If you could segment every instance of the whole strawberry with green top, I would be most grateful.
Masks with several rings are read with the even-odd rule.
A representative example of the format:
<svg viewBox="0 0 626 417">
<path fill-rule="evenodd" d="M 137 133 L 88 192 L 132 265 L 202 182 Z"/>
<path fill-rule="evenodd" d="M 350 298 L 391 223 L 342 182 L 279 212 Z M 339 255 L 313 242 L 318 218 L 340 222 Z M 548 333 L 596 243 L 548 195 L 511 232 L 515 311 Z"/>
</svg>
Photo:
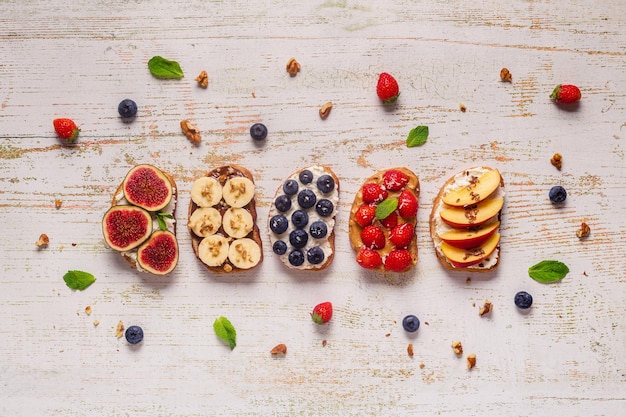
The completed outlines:
<svg viewBox="0 0 626 417">
<path fill-rule="evenodd" d="M 377 94 L 380 99 L 386 104 L 390 104 L 395 102 L 400 94 L 399 87 L 397 82 L 393 76 L 385 72 L 384 72 L 379 75 L 377 86 Z"/>
<path fill-rule="evenodd" d="M 311 314 L 311 317 L 314 322 L 318 324 L 323 324 L 328 322 L 332 317 L 332 313 L 333 311 L 331 302 L 324 302 L 315 306 Z"/>
<path fill-rule="evenodd" d="M 581 96 L 580 90 L 577 86 L 568 84 L 561 84 L 556 86 L 552 93 L 551 92 L 550 98 L 554 99 L 556 103 L 569 104 L 574 103 L 580 100 Z"/>
<path fill-rule="evenodd" d="M 80 131 L 74 121 L 68 118 L 59 118 L 53 120 L 53 125 L 56 132 L 59 137 L 63 142 L 68 143 L 74 143 Z"/>
</svg>

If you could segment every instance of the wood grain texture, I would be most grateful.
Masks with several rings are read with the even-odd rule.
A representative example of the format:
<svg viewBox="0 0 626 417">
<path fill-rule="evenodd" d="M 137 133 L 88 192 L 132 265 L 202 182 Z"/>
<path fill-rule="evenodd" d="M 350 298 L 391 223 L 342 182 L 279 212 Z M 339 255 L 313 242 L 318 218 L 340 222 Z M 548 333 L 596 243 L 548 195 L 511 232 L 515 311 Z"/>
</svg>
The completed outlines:
<svg viewBox="0 0 626 417">
<path fill-rule="evenodd" d="M 499 2 L 334 0 L 301 2 L 275 0 L 231 1 L 73 1 L 0 1 L 0 216 L 3 220 L 0 268 L 0 416 L 407 416 L 529 416 L 533 415 L 620 416 L 625 408 L 626 298 L 626 149 L 626 3 L 619 0 L 562 2 L 543 0 Z M 255 271 L 227 277 L 208 273 L 193 256 L 189 235 L 179 226 L 180 262 L 173 275 L 156 278 L 130 270 L 120 256 L 105 248 L 99 224 L 113 192 L 132 165 L 151 162 L 175 175 L 182 207 L 187 206 L 192 180 L 225 163 L 239 163 L 254 172 L 265 260 Z M 481 276 L 445 272 L 437 262 L 428 233 L 428 215 L 438 189 L 451 174 L 473 165 L 497 166 L 505 179 L 507 195 L 502 224 L 502 261 L 497 271 Z M 403 275 L 375 275 L 358 268 L 347 237 L 349 206 L 362 181 L 374 171 L 392 166 L 407 166 L 420 176 L 421 190 L 417 229 L 420 261 L 413 271 Z M 275 189 L 288 174 L 313 163 L 329 165 L 341 180 L 335 261 L 318 275 L 288 270 L 271 253 L 265 222 Z M 542 259 L 559 259 L 571 266 L 569 275 L 559 284 L 543 285 L 528 278 L 527 268 Z M 400 82 L 401 96 L 395 109 L 383 109 L 374 92 L 379 72 L 390 71 Z M 182 80 L 158 80 L 149 74 L 146 62 L 155 54 L 179 61 L 186 75 Z M 50 123 L 56 117 L 72 117 L 82 129 L 78 146 L 60 147 Z M 572 109 L 555 106 L 547 97 L 558 82 L 580 85 L 584 99 Z M 238 330 L 238 345 L 232 352 L 213 334 L 212 323 L 219 314 L 228 317 Z M 94 273 L 97 282 L 82 293 L 68 290 L 61 276 L 73 268 Z M 143 327 L 145 340 L 134 348 L 114 335 L 118 321 Z M 313 305 L 332 300 L 335 312 L 331 324 L 317 327 L 308 317 Z M 407 149 L 404 142 L 410 128 L 428 124 L 431 134 L 425 146 Z M 140 115 L 130 124 L 117 116 L 117 103 L 128 96 L 138 102 Z M 189 118 L 201 130 L 203 142 L 195 147 L 180 132 L 180 120 Z M 557 183 L 568 189 L 568 202 L 559 208 L 548 203 L 547 190 Z M 536 302 L 525 315 L 516 309 L 512 298 L 519 289 L 531 292 Z M 247 132 L 252 122 L 264 122 L 271 132 L 263 145 L 254 144 Z M 404 332 L 400 322 L 406 314 L 418 314 L 423 324 L 414 336 Z M 284 67 L 290 56 L 302 63 L 301 73 L 291 78 Z M 591 237 L 581 241 L 574 235 L 583 220 L 591 226 Z M 279 342 L 287 344 L 287 356 L 273 358 L 268 351 Z M 317 109 L 329 100 L 335 105 L 328 119 L 320 120 Z M 193 78 L 205 69 L 209 75 L 208 89 L 199 88 Z M 492 314 L 479 318 L 478 309 L 487 298 L 495 305 Z M 563 169 L 558 171 L 548 162 L 554 151 L 563 154 Z M 450 348 L 453 339 L 462 341 L 466 353 L 458 358 Z M 501 67 L 512 70 L 513 83 L 499 81 Z M 478 366 L 468 371 L 464 356 L 475 352 Z M 42 232 L 51 237 L 48 249 L 34 244 Z M 186 224 L 186 211 L 178 210 L 177 221 Z M 407 356 L 407 344 L 413 343 L 415 356 Z"/>
</svg>

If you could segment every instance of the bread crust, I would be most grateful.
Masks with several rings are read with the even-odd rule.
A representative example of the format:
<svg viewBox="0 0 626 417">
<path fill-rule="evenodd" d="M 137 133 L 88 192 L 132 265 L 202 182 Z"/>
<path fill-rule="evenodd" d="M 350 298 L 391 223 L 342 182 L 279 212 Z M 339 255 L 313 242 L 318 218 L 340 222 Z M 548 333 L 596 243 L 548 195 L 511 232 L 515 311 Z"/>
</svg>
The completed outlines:
<svg viewBox="0 0 626 417">
<path fill-rule="evenodd" d="M 249 211 L 253 220 L 253 229 L 246 237 L 255 241 L 261 250 L 261 257 L 258 263 L 251 268 L 243 269 L 236 267 L 227 259 L 224 264 L 217 267 L 210 266 L 201 261 L 199 255 L 199 245 L 203 238 L 196 235 L 188 224 L 187 228 L 191 237 L 192 248 L 196 257 L 205 268 L 212 272 L 221 274 L 224 273 L 232 273 L 251 270 L 259 266 L 263 260 L 262 242 L 260 232 L 257 223 L 256 196 L 256 191 L 255 195 L 249 203 L 243 208 Z M 206 174 L 207 177 L 213 177 L 223 186 L 228 179 L 236 177 L 243 177 L 247 178 L 254 183 L 254 179 L 250 171 L 246 168 L 242 166 L 234 164 L 228 164 L 213 169 Z M 194 201 L 190 199 L 188 211 L 188 220 L 198 207 Z M 225 206 L 218 209 L 222 217 L 228 207 Z M 223 226 L 220 227 L 216 233 L 228 236 L 224 231 Z"/>
<path fill-rule="evenodd" d="M 361 240 L 361 232 L 363 228 L 356 222 L 355 215 L 360 206 L 364 204 L 363 199 L 361 186 L 356 194 L 351 208 L 349 222 L 349 236 L 351 246 L 357 255 L 364 246 Z M 374 174 L 365 180 L 362 185 L 373 183 L 382 184 L 382 181 L 384 173 L 391 170 L 398 170 L 406 174 L 410 178 L 405 188 L 412 192 L 419 202 L 420 190 L 420 184 L 419 179 L 416 174 L 406 167 L 394 167 L 378 171 Z M 411 255 L 411 264 L 403 272 L 407 272 L 417 265 L 418 259 L 417 234 L 415 229 L 414 235 L 407 249 Z M 390 251 L 393 247 L 389 241 L 388 236 L 388 231 L 383 226 L 383 230 L 385 234 L 386 244 L 384 251 Z M 383 264 L 376 268 L 368 269 L 379 273 L 392 272 L 385 269 Z M 409 219 L 415 228 L 417 224 L 417 215 Z M 389 192 L 391 197 L 393 192 Z"/>
<path fill-rule="evenodd" d="M 438 224 L 442 221 L 438 215 L 439 208 L 444 204 L 442 200 L 445 194 L 446 187 L 453 183 L 456 176 L 464 172 L 477 169 L 492 170 L 493 168 L 486 166 L 481 166 L 477 167 L 472 167 L 459 172 L 450 177 L 443 185 L 433 201 L 433 206 L 429 218 L 429 226 L 431 238 L 435 247 L 435 252 L 438 259 L 441 264 L 445 269 L 453 271 L 476 272 L 482 273 L 491 271 L 497 268 L 500 262 L 500 243 L 489 257 L 496 256 L 496 263 L 488 267 L 473 266 L 469 267 L 456 267 L 449 262 L 440 249 L 441 244 L 437 239 L 436 229 Z M 504 189 L 504 179 L 500 175 L 500 187 Z M 502 210 L 498 214 L 498 220 L 501 220 Z"/>
</svg>

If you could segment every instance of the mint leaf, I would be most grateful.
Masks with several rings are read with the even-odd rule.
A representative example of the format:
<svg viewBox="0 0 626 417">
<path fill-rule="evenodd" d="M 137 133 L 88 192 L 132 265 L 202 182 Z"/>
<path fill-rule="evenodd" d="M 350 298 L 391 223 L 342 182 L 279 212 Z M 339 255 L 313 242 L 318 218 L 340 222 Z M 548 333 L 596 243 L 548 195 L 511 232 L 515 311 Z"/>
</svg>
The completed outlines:
<svg viewBox="0 0 626 417">
<path fill-rule="evenodd" d="M 164 219 L 165 218 L 172 219 L 174 218 L 171 214 L 159 212 L 157 212 L 156 215 L 157 220 L 160 230 L 164 231 L 167 229 L 167 225 Z"/>
<path fill-rule="evenodd" d="M 178 79 L 183 78 L 184 74 L 178 62 L 169 60 L 164 58 L 160 56 L 155 56 L 148 61 L 148 67 L 153 76 L 157 78 L 168 79 Z"/>
<path fill-rule="evenodd" d="M 542 283 L 549 283 L 558 281 L 565 277 L 569 271 L 569 268 L 562 262 L 554 260 L 544 260 L 530 267 L 528 271 L 530 277 L 535 280 Z"/>
<path fill-rule="evenodd" d="M 428 126 L 417 126 L 409 132 L 407 137 L 406 142 L 407 147 L 414 147 L 423 145 L 427 140 L 429 134 L 429 130 Z"/>
<path fill-rule="evenodd" d="M 221 339 L 229 344 L 231 350 L 235 349 L 236 343 L 236 331 L 232 323 L 226 318 L 220 315 L 215 321 L 213 325 L 214 330 L 217 336 Z"/>
<path fill-rule="evenodd" d="M 397 209 L 398 205 L 398 199 L 394 197 L 386 199 L 377 205 L 375 213 L 375 217 L 378 221 L 386 218 Z"/>
<path fill-rule="evenodd" d="M 86 272 L 75 270 L 69 270 L 63 277 L 65 282 L 68 287 L 74 290 L 81 290 L 81 291 L 85 289 L 95 282 L 95 277 L 91 274 Z"/>
</svg>

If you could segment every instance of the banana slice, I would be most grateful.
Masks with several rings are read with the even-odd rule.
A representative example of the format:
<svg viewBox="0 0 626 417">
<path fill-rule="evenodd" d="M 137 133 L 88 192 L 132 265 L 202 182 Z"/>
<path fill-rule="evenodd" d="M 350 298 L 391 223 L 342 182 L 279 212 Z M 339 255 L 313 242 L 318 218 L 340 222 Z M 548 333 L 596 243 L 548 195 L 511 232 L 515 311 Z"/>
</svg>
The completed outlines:
<svg viewBox="0 0 626 417">
<path fill-rule="evenodd" d="M 226 182 L 223 187 L 222 196 L 225 202 L 232 207 L 241 208 L 248 204 L 252 199 L 254 197 L 255 187 L 254 183 L 249 179 L 245 177 L 233 177 Z"/>
<path fill-rule="evenodd" d="M 188 226 L 198 237 L 206 237 L 217 232 L 222 223 L 222 217 L 217 209 L 210 207 L 201 207 L 196 209 L 190 217 L 188 222 Z"/>
<path fill-rule="evenodd" d="M 221 184 L 213 177 L 202 177 L 194 181 L 191 190 L 191 200 L 200 207 L 211 207 L 217 204 L 221 201 L 223 192 Z"/>
<path fill-rule="evenodd" d="M 214 234 L 204 238 L 200 243 L 198 247 L 198 256 L 202 262 L 209 266 L 214 267 L 221 266 L 227 260 L 229 252 L 229 243 L 226 238 L 218 234 Z"/>
<path fill-rule="evenodd" d="M 255 241 L 249 238 L 235 239 L 231 244 L 228 251 L 228 258 L 233 265 L 234 266 L 241 269 L 249 269 L 257 265 L 261 258 L 261 249 Z"/>
<path fill-rule="evenodd" d="M 252 215 L 246 209 L 230 207 L 224 214 L 222 221 L 225 233 L 234 238 L 242 238 L 249 234 L 252 230 L 254 225 Z"/>
</svg>

